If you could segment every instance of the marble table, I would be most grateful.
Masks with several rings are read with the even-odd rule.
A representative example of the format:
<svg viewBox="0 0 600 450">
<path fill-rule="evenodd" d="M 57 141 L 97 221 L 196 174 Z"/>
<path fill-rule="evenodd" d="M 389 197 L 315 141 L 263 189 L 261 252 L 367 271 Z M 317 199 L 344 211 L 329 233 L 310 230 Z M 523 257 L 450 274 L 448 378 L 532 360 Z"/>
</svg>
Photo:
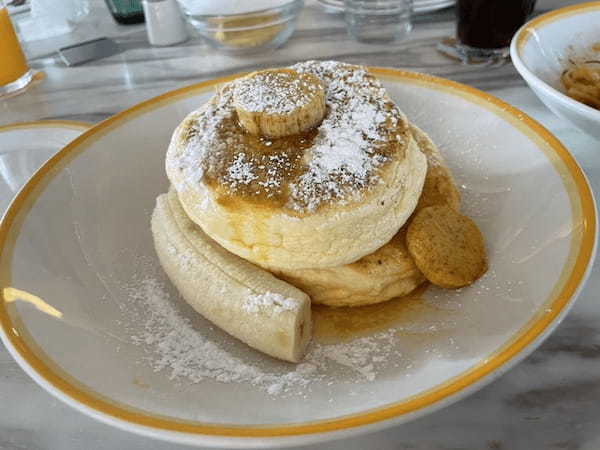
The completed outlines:
<svg viewBox="0 0 600 450">
<path fill-rule="evenodd" d="M 96 122 L 146 99 L 185 85 L 214 77 L 267 66 L 282 65 L 309 58 L 333 58 L 353 63 L 396 67 L 438 75 L 471 85 L 491 93 L 525 111 L 553 132 L 575 156 L 584 169 L 596 193 L 600 192 L 600 144 L 557 118 L 541 104 L 510 64 L 497 68 L 465 67 L 438 54 L 434 46 L 441 37 L 453 34 L 453 9 L 416 17 L 414 30 L 408 40 L 393 46 L 375 46 L 358 44 L 347 37 L 342 16 L 324 14 L 318 5 L 308 1 L 295 34 L 283 48 L 259 55 L 235 57 L 216 53 L 191 31 L 191 39 L 179 46 L 159 48 L 148 46 L 144 25 L 120 26 L 113 22 L 101 0 L 92 1 L 92 13 L 72 34 L 27 43 L 26 50 L 32 67 L 45 72 L 46 79 L 19 96 L 0 101 L 0 125 L 18 121 L 65 119 Z M 405 425 L 356 438 L 319 445 L 319 449 L 416 449 L 509 449 L 513 450 L 562 449 L 600 449 L 600 267 L 598 262 L 575 307 L 553 335 L 532 355 L 498 380 L 468 398 L 440 411 Z M 80 449 L 93 450 L 108 449 L 149 450 L 186 448 L 120 431 L 95 421 L 64 405 L 37 386 L 13 361 L 5 349 L 0 348 L 0 450 Z M 118 55 L 74 68 L 65 67 L 54 52 L 59 46 L 106 35 L 116 39 L 124 51 Z M 571 2 L 556 0 L 539 0 L 536 12 L 548 10 Z"/>
</svg>

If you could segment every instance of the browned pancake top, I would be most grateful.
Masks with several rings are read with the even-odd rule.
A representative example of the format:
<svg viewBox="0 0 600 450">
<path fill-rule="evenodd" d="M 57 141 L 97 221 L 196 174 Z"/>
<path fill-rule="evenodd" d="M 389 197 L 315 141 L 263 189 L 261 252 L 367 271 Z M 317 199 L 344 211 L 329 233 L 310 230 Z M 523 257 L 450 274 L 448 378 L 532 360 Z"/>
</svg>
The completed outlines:
<svg viewBox="0 0 600 450">
<path fill-rule="evenodd" d="M 380 182 L 382 172 L 391 161 L 405 159 L 405 150 L 411 139 L 407 121 L 388 96 L 378 80 L 361 67 L 331 61 L 325 62 L 308 61 L 291 67 L 297 72 L 313 74 L 322 81 L 326 91 L 327 113 L 319 126 L 303 134 L 276 138 L 267 138 L 246 133 L 238 122 L 233 100 L 234 82 L 223 87 L 202 112 L 183 125 L 184 150 L 176 162 L 184 175 L 192 169 L 196 170 L 197 182 L 203 182 L 216 193 L 217 201 L 223 205 L 238 206 L 242 203 L 260 204 L 276 208 L 283 208 L 293 213 L 310 213 L 329 203 L 344 204 L 361 199 L 362 195 Z"/>
</svg>

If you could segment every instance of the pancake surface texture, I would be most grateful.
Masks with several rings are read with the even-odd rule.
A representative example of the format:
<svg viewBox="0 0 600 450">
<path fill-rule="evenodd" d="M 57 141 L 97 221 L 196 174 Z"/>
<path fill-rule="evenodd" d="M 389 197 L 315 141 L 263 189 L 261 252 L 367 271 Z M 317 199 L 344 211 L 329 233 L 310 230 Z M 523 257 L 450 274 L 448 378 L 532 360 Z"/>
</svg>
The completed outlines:
<svg viewBox="0 0 600 450">
<path fill-rule="evenodd" d="M 299 288 L 311 296 L 313 303 L 324 304 L 330 306 L 359 306 L 383 302 L 410 293 L 426 280 L 423 274 L 416 265 L 406 246 L 406 230 L 408 225 L 404 225 L 390 241 L 374 252 L 353 263 L 331 268 L 274 271 L 275 275 Z M 423 191 L 416 210 L 433 205 L 445 205 L 457 212 L 460 207 L 460 196 L 449 170 L 445 167 L 444 160 L 439 150 L 427 135 L 416 126 L 410 125 L 411 132 L 421 151 L 427 157 L 428 167 Z"/>
<path fill-rule="evenodd" d="M 378 80 L 361 67 L 331 61 L 323 62 L 308 61 L 283 70 L 314 76 L 322 86 L 325 98 L 325 112 L 321 122 L 315 127 L 300 134 L 268 138 L 248 131 L 239 122 L 234 99 L 237 83 L 244 83 L 247 77 L 226 85 L 203 107 L 189 115 L 175 131 L 167 154 L 166 167 L 168 176 L 188 216 L 203 229 L 205 233 L 229 251 L 267 269 L 278 270 L 312 269 L 342 266 L 356 261 L 383 246 L 396 234 L 415 209 L 425 180 L 427 161 L 414 140 L 405 116 L 390 99 Z M 253 105 L 251 119 L 263 128 L 259 108 Z M 281 121 L 289 108 L 281 106 Z M 265 95 L 264 106 L 273 106 Z"/>
</svg>

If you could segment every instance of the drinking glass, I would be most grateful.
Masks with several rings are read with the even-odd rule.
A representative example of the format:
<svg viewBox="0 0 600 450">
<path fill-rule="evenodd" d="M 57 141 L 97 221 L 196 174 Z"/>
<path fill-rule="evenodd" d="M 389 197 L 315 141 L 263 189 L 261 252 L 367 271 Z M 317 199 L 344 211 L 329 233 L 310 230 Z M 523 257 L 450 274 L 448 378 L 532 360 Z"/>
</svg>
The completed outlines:
<svg viewBox="0 0 600 450">
<path fill-rule="evenodd" d="M 0 96 L 12 93 L 23 88 L 30 83 L 33 77 L 33 73 L 29 68 L 7 10 L 4 0 L 0 0 Z"/>
<path fill-rule="evenodd" d="M 29 84 L 33 77 L 33 73 L 27 64 L 27 62 L 11 21 L 4 0 L 0 0 L 0 96 L 9 94 L 23 88 Z"/>
<path fill-rule="evenodd" d="M 457 0 L 456 10 L 457 18 L 457 28 L 456 39 L 446 39 L 437 46 L 439 50 L 447 55 L 460 59 L 464 64 L 503 63 L 509 56 L 509 48 L 512 37 L 533 11 L 536 0 Z"/>
<path fill-rule="evenodd" d="M 369 43 L 385 43 L 390 42 L 404 38 L 412 29 L 411 17 L 412 13 L 412 0 L 345 0 L 345 18 L 348 31 L 353 38 L 359 41 Z"/>
</svg>

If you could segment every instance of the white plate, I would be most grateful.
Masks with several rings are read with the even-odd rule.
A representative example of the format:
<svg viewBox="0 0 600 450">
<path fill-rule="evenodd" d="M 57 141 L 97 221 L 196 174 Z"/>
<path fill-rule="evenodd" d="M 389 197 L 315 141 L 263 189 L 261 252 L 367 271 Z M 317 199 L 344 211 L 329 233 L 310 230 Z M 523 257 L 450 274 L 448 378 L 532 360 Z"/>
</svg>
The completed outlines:
<svg viewBox="0 0 600 450">
<path fill-rule="evenodd" d="M 0 214 L 4 211 L 14 196 L 22 186 L 41 165 L 72 140 L 92 126 L 86 123 L 71 121 L 40 121 L 38 122 L 24 122 L 0 127 Z"/>
<path fill-rule="evenodd" d="M 19 193 L 0 226 L 0 261 L 4 300 L 0 305 L 3 341 L 31 378 L 62 400 L 99 420 L 131 431 L 171 441 L 214 446 L 259 447 L 297 445 L 348 436 L 405 422 L 451 403 L 494 379 L 536 348 L 566 314 L 589 272 L 595 249 L 596 217 L 593 196 L 582 172 L 567 150 L 545 129 L 518 110 L 480 91 L 444 79 L 389 69 L 374 69 L 400 107 L 440 145 L 462 189 L 464 211 L 477 221 L 488 243 L 490 272 L 473 286 L 458 292 L 428 289 L 419 300 L 396 304 L 396 310 L 379 310 L 382 321 L 392 316 L 396 321 L 381 325 L 398 330 L 387 357 L 373 362 L 378 376 L 370 381 L 339 365 L 331 364 L 323 371 L 324 381 L 293 389 L 284 396 L 272 395 L 249 383 L 222 383 L 209 378 L 195 384 L 184 377 L 170 379 L 171 370 L 156 370 L 156 347 L 136 345 L 132 336 L 144 336 L 147 311 L 135 288 L 140 279 L 150 276 L 164 282 L 171 297 L 154 299 L 161 305 L 168 304 L 190 320 L 196 335 L 239 357 L 244 364 L 255 364 L 273 373 L 288 373 L 295 366 L 270 360 L 215 329 L 184 305 L 158 268 L 148 225 L 156 196 L 167 189 L 163 157 L 173 129 L 186 114 L 206 101 L 222 78 L 162 95 L 114 116 L 79 137 L 45 165 Z"/>
<path fill-rule="evenodd" d="M 592 46 L 600 41 L 600 1 L 569 6 L 556 10 L 535 18 L 523 26 L 513 38 L 511 45 L 511 57 L 516 69 L 544 104 L 561 118 L 568 121 L 590 135 L 600 140 L 600 111 L 575 100 L 565 94 L 560 78 L 562 73 L 569 65 L 569 59 L 589 55 Z"/>
</svg>

